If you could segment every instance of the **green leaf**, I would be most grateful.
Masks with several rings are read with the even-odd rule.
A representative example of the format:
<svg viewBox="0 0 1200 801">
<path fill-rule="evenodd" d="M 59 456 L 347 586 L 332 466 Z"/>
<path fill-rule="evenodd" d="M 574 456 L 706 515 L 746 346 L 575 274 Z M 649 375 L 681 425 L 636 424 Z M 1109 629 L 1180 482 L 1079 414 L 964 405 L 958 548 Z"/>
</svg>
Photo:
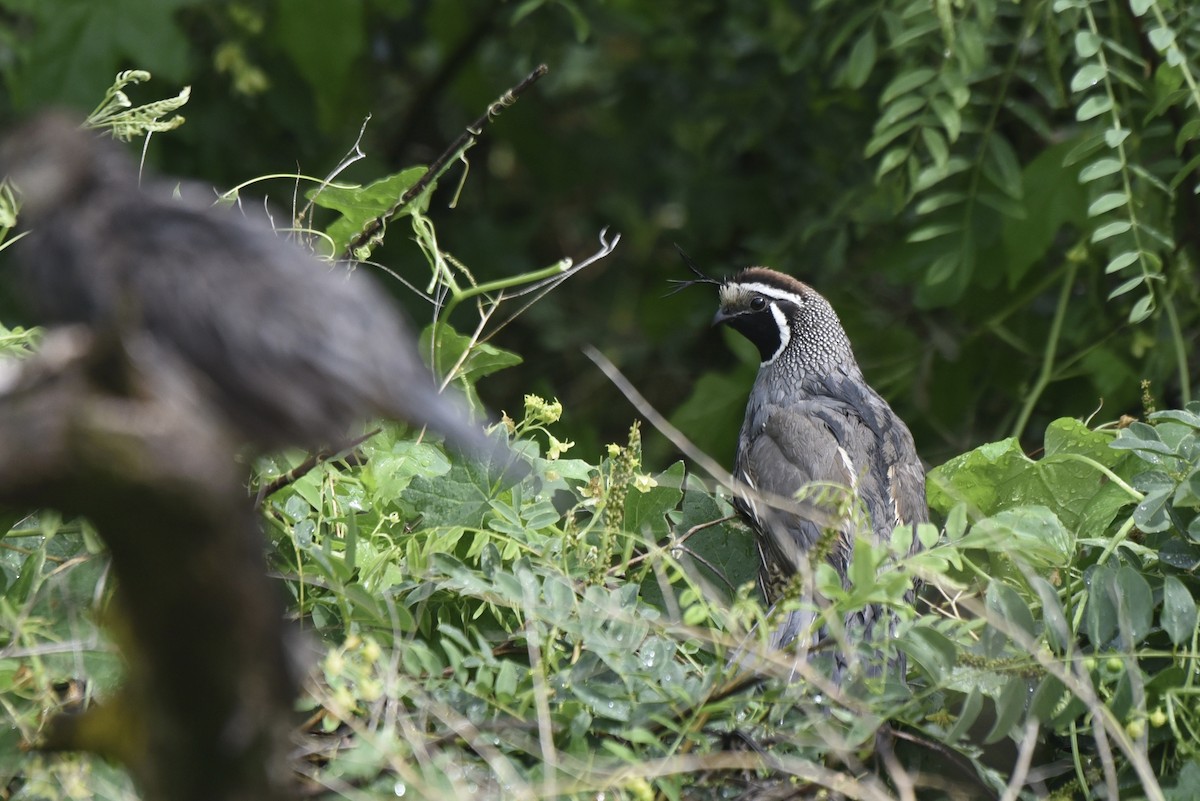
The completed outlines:
<svg viewBox="0 0 1200 801">
<path fill-rule="evenodd" d="M 940 685 L 955 665 L 957 654 L 957 646 L 944 635 L 933 628 L 923 625 L 915 625 L 896 640 L 897 646 L 924 671 L 933 685 Z"/>
<path fill-rule="evenodd" d="M 1153 594 L 1147 580 L 1134 568 L 1127 565 L 1117 570 L 1115 582 L 1112 586 L 1114 604 L 1118 611 L 1119 627 L 1127 648 L 1131 649 L 1143 641 L 1152 628 L 1154 604 Z"/>
<path fill-rule="evenodd" d="M 1148 9 L 1154 5 L 1155 0 L 1130 0 L 1129 6 L 1133 14 L 1140 17 L 1145 14 Z"/>
<path fill-rule="evenodd" d="M 484 528 L 486 518 L 492 514 L 491 501 L 513 483 L 505 470 L 505 465 L 498 463 L 498 459 L 466 460 L 455 463 L 445 475 L 432 478 L 421 476 L 414 477 L 399 499 L 400 504 L 414 517 L 420 516 L 424 528 L 461 526 L 469 528 Z"/>
<path fill-rule="evenodd" d="M 381 216 L 397 202 L 417 181 L 427 170 L 423 167 L 413 167 L 372 182 L 366 186 L 327 186 L 310 190 L 306 193 L 306 197 L 318 206 L 340 212 L 341 216 L 330 225 L 326 232 L 333 241 L 334 255 L 343 253 L 351 240 L 364 229 L 369 222 Z M 424 211 L 428 203 L 429 191 L 425 190 L 414 200 L 415 210 Z M 400 213 L 411 213 L 411 208 Z"/>
<path fill-rule="evenodd" d="M 686 475 L 683 461 L 678 461 L 667 470 L 655 477 L 658 485 L 644 492 L 631 488 L 626 495 L 624 507 L 625 513 L 624 523 L 626 531 L 645 535 L 652 542 L 665 540 L 670 530 L 667 520 L 667 513 L 676 509 L 683 496 L 682 484 Z"/>
<path fill-rule="evenodd" d="M 1158 488 L 1147 492 L 1143 500 L 1137 504 L 1134 510 L 1133 517 L 1135 523 L 1142 531 L 1151 533 L 1165 530 L 1171 526 L 1169 501 L 1173 490 L 1173 486 Z"/>
<path fill-rule="evenodd" d="M 180 9 L 202 5 L 196 0 L 110 0 L 77 2 L 31 2 L 23 12 L 33 19 L 31 29 L 39 32 L 21 43 L 20 70 L 6 84 L 15 105 L 27 108 L 50 105 L 70 105 L 88 109 L 93 108 L 117 71 L 131 64 L 150 69 L 158 80 L 179 83 L 187 79 L 191 49 L 179 13 Z M 5 3 L 7 9 L 13 12 L 12 3 Z"/>
<path fill-rule="evenodd" d="M 962 131 L 962 119 L 959 110 L 950 102 L 940 96 L 936 96 L 930 99 L 930 106 L 946 133 L 946 137 L 950 143 L 956 142 Z"/>
<path fill-rule="evenodd" d="M 496 372 L 522 363 L 522 358 L 515 353 L 498 348 L 488 343 L 475 342 L 471 337 L 460 334 L 447 324 L 437 323 L 428 326 L 422 331 L 419 340 L 419 352 L 426 359 L 432 351 L 433 357 L 432 368 L 438 376 L 447 376 L 453 371 L 453 380 L 466 394 L 472 409 L 480 413 L 484 407 L 478 397 L 475 387 L 479 380 Z"/>
<path fill-rule="evenodd" d="M 983 707 L 983 695 L 977 687 L 972 687 L 957 715 L 957 720 L 944 738 L 944 742 L 951 744 L 958 742 L 965 735 L 976 721 Z"/>
<path fill-rule="evenodd" d="M 847 88 L 855 90 L 861 88 L 866 82 L 875 64 L 877 51 L 875 34 L 872 28 L 868 27 L 856 41 L 851 50 L 841 76 L 841 84 Z"/>
<path fill-rule="evenodd" d="M 1106 144 L 1105 133 L 1100 133 L 1085 137 L 1073 146 L 1063 158 L 1063 166 L 1067 167 L 1072 166 L 1087 158 Z"/>
<path fill-rule="evenodd" d="M 1144 283 L 1145 279 L 1144 275 L 1139 275 L 1125 281 L 1109 293 L 1108 299 L 1111 300 L 1130 291 Z"/>
<path fill-rule="evenodd" d="M 1129 232 L 1132 228 L 1132 223 L 1127 220 L 1119 220 L 1098 227 L 1093 233 L 1090 240 L 1093 243 L 1098 243 L 1107 239 Z"/>
<path fill-rule="evenodd" d="M 943 136 L 934 128 L 925 127 L 921 129 L 921 136 L 930 155 L 936 164 L 942 165 L 945 164 L 949 157 L 949 149 Z"/>
<path fill-rule="evenodd" d="M 937 76 L 937 72 L 931 68 L 921 67 L 899 74 L 889 82 L 880 96 L 880 103 L 885 105 L 893 100 L 927 84 Z"/>
<path fill-rule="evenodd" d="M 287 0 L 276 8 L 276 38 L 283 51 L 288 54 L 298 72 L 310 86 L 317 108 L 319 121 L 323 128 L 332 129 L 343 112 L 348 94 L 346 83 L 368 40 L 369 32 L 364 29 L 364 0 L 342 0 L 332 3 L 322 0 Z"/>
<path fill-rule="evenodd" d="M 1046 148 L 1027 165 L 1022 172 L 1022 203 L 1026 213 L 1022 216 L 1007 214 L 1003 219 L 1001 233 L 1010 288 L 1016 286 L 1032 266 L 1042 259 L 1057 240 L 1064 225 L 1082 228 L 1086 221 L 1085 206 L 1086 191 L 1076 180 L 1077 170 L 1066 163 L 1065 154 L 1077 145 L 1069 141 Z"/>
<path fill-rule="evenodd" d="M 686 549 L 680 558 L 699 575 L 707 579 L 726 600 L 731 600 L 734 589 L 757 580 L 758 572 L 758 553 L 754 535 L 750 529 L 732 520 L 719 525 L 709 525 L 691 534 L 686 543 Z M 681 537 L 696 527 L 729 516 L 731 508 L 724 504 L 718 504 L 715 498 L 704 489 L 695 477 L 689 477 L 688 487 L 685 492 L 681 514 L 675 527 L 676 534 Z M 656 579 L 648 579 L 656 590 L 659 586 Z"/>
<path fill-rule="evenodd" d="M 989 613 L 987 619 L 989 624 L 983 634 L 984 647 L 989 655 L 996 656 L 1002 654 L 1009 637 L 1005 630 L 1017 628 L 1032 636 L 1034 632 L 1034 622 L 1032 614 L 1025 602 L 1014 589 L 999 581 L 991 581 L 985 595 L 985 605 Z"/>
<path fill-rule="evenodd" d="M 1079 31 L 1075 34 L 1074 41 L 1074 45 L 1076 53 L 1080 59 L 1089 59 L 1098 53 L 1102 44 L 1100 37 L 1089 31 Z"/>
<path fill-rule="evenodd" d="M 1152 45 L 1160 52 L 1164 52 L 1174 44 L 1175 40 L 1175 34 L 1171 29 L 1163 27 L 1156 27 L 1148 31 L 1147 37 Z"/>
<path fill-rule="evenodd" d="M 1076 92 L 1084 91 L 1100 82 L 1104 77 L 1106 72 L 1102 66 L 1096 62 L 1091 62 L 1084 65 L 1077 71 L 1070 84 L 1071 91 Z"/>
<path fill-rule="evenodd" d="M 1072 636 L 1065 612 L 1055 588 L 1041 576 L 1032 576 L 1030 582 L 1042 603 L 1042 621 L 1047 642 L 1052 650 L 1060 654 L 1064 653 L 1074 640 Z"/>
<path fill-rule="evenodd" d="M 1131 309 L 1128 320 L 1132 324 L 1136 324 L 1142 322 L 1152 314 L 1155 308 L 1154 298 L 1152 294 L 1147 294 L 1138 300 Z"/>
<path fill-rule="evenodd" d="M 1107 275 L 1122 270 L 1138 261 L 1139 255 L 1139 251 L 1127 251 L 1113 257 L 1107 265 L 1105 271 Z"/>
<path fill-rule="evenodd" d="M 1083 122 L 1094 118 L 1113 109 L 1113 102 L 1111 97 L 1106 94 L 1089 97 L 1078 108 L 1075 114 L 1077 121 Z"/>
<path fill-rule="evenodd" d="M 991 729 L 984 739 L 984 744 L 991 745 L 1007 737 L 1017 723 L 1022 718 L 1029 695 L 1027 680 L 1018 674 L 1008 680 L 995 702 L 996 715 L 995 720 Z"/>
<path fill-rule="evenodd" d="M 956 191 L 938 193 L 924 197 L 914 208 L 914 212 L 919 216 L 925 215 L 949 206 L 955 205 L 961 203 L 966 197 L 965 193 Z"/>
<path fill-rule="evenodd" d="M 911 115 L 915 112 L 925 107 L 926 101 L 923 97 L 909 95 L 901 98 L 885 107 L 877 123 L 877 128 L 885 128 Z"/>
<path fill-rule="evenodd" d="M 964 547 L 982 547 L 1003 552 L 1036 568 L 1061 567 L 1068 563 L 1074 551 L 1074 538 L 1052 510 L 1044 506 L 1033 505 L 1006 509 L 975 524 L 970 533 L 962 542 Z M 1032 487 L 1028 487 L 1031 493 L 1037 491 Z"/>
<path fill-rule="evenodd" d="M 1018 200 L 1022 198 L 1022 173 L 1020 164 L 1016 153 L 1007 139 L 997 133 L 993 133 L 987 140 L 988 151 L 991 156 L 989 160 L 985 161 L 985 170 L 998 187 L 1010 197 Z"/>
<path fill-rule="evenodd" d="M 1052 675 L 1046 675 L 1034 692 L 1030 701 L 1030 714 L 1043 723 L 1049 723 L 1057 714 L 1060 708 L 1066 704 L 1069 698 L 1069 693 L 1062 681 Z"/>
<path fill-rule="evenodd" d="M 1121 128 L 1107 128 L 1103 135 L 1104 143 L 1109 147 L 1114 149 L 1118 147 L 1128 138 L 1131 133 L 1131 129 Z"/>
<path fill-rule="evenodd" d="M 879 166 L 876 171 L 875 180 L 878 181 L 905 162 L 908 156 L 908 149 L 901 147 L 897 147 L 887 152 L 881 160 Z"/>
<path fill-rule="evenodd" d="M 1090 204 L 1087 212 L 1089 217 L 1095 217 L 1127 204 L 1129 201 L 1128 195 L 1123 191 L 1104 193 Z"/>
<path fill-rule="evenodd" d="M 961 231 L 961 226 L 956 222 L 948 223 L 935 223 L 923 226 L 908 234 L 906 241 L 912 243 L 932 240 L 946 235 L 955 233 Z"/>
<path fill-rule="evenodd" d="M 1080 171 L 1079 180 L 1082 183 L 1087 183 L 1119 172 L 1122 168 L 1122 163 L 1118 159 L 1112 158 L 1101 158 L 1085 167 Z"/>
<path fill-rule="evenodd" d="M 1176 646 L 1184 646 L 1190 643 L 1197 625 L 1197 605 L 1194 598 L 1182 581 L 1177 577 L 1169 575 L 1164 578 L 1163 589 L 1163 607 L 1161 615 L 1161 626 Z"/>
</svg>

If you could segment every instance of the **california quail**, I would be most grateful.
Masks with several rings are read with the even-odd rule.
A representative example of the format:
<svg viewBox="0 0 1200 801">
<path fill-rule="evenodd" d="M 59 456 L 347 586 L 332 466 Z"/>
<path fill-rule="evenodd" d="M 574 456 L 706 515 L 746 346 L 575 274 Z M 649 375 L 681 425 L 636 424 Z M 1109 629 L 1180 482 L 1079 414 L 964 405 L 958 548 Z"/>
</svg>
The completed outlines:
<svg viewBox="0 0 1200 801">
<path fill-rule="evenodd" d="M 321 262 L 303 248 L 276 235 L 267 222 L 251 220 L 234 210 L 213 208 L 211 202 L 180 199 L 174 181 L 139 181 L 137 165 L 118 145 L 83 131 L 64 115 L 52 113 L 39 116 L 9 136 L 0 151 L 0 174 L 8 174 L 21 198 L 19 221 L 30 233 L 18 246 L 23 288 L 40 324 L 82 323 L 107 336 L 143 330 L 191 366 L 204 393 L 245 441 L 263 448 L 342 444 L 351 425 L 377 414 L 435 428 L 459 447 L 488 448 L 482 430 L 469 422 L 459 404 L 442 395 L 418 356 L 415 339 L 381 288 L 361 272 Z"/>
<path fill-rule="evenodd" d="M 763 502 L 764 497 L 791 499 L 807 487 L 830 483 L 849 488 L 869 517 L 869 529 L 877 541 L 887 541 L 895 527 L 927 521 L 924 472 L 909 430 L 879 394 L 866 383 L 837 315 L 823 296 L 793 277 L 763 267 L 752 267 L 720 282 L 701 276 L 701 282 L 719 283 L 719 307 L 713 323 L 730 325 L 758 348 L 762 362 L 749 399 L 736 450 L 734 476 L 751 491 L 738 493 L 735 506 L 756 533 L 760 556 L 760 587 L 771 604 L 821 540 L 824 528 L 798 511 Z M 813 613 L 792 612 L 770 639 L 773 645 L 781 648 L 812 631 Z M 826 557 L 845 580 L 856 525 L 843 526 Z M 847 632 L 869 639 L 882 610 L 873 608 L 845 620 Z"/>
</svg>

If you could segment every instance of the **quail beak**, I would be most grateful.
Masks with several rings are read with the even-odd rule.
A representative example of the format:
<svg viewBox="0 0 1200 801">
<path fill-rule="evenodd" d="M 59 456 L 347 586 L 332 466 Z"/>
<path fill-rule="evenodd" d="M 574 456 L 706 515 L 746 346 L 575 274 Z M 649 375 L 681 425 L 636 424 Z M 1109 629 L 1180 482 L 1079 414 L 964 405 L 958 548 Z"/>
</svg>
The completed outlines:
<svg viewBox="0 0 1200 801">
<path fill-rule="evenodd" d="M 737 316 L 736 313 L 732 313 L 723 308 L 719 308 L 712 320 L 711 325 L 714 327 L 726 323 Z"/>
</svg>

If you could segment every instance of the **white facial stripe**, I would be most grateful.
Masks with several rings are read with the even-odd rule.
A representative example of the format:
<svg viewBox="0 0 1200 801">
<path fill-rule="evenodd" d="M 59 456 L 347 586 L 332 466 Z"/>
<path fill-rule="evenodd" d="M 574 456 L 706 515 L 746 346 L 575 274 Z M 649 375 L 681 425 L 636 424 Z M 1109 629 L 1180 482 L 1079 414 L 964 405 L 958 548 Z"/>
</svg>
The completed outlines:
<svg viewBox="0 0 1200 801">
<path fill-rule="evenodd" d="M 741 283 L 735 285 L 741 290 L 758 294 L 777 300 L 788 302 L 798 305 L 804 305 L 804 300 L 799 294 L 787 291 L 771 285 L 757 282 L 750 283 Z"/>
<path fill-rule="evenodd" d="M 772 303 L 769 307 L 778 327 L 780 336 L 780 343 L 778 349 L 767 359 L 762 362 L 762 367 L 771 364 L 783 351 L 789 345 L 791 334 L 791 328 L 787 317 L 777 304 Z"/>
</svg>

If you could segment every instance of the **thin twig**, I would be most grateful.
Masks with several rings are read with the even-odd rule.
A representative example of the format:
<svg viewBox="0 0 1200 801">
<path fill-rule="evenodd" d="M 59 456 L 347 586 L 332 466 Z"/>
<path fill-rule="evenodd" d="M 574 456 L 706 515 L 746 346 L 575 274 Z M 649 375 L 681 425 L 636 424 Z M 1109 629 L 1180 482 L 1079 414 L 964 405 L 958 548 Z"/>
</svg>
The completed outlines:
<svg viewBox="0 0 1200 801">
<path fill-rule="evenodd" d="M 353 258 L 355 253 L 366 244 L 403 208 L 416 198 L 438 177 L 449 162 L 470 147 L 482 133 L 483 128 L 506 108 L 514 104 L 519 96 L 548 72 L 548 67 L 542 63 L 525 78 L 489 106 L 487 110 L 461 133 L 442 154 L 438 156 L 425 172 L 400 198 L 397 202 L 381 215 L 372 219 L 348 244 L 344 252 L 344 258 Z"/>
<path fill-rule="evenodd" d="M 256 497 L 255 507 L 261 506 L 263 500 L 296 481 L 305 475 L 319 464 L 345 454 L 351 453 L 360 445 L 368 439 L 381 431 L 381 428 L 376 428 L 349 442 L 345 447 L 335 450 L 320 450 L 311 454 L 297 466 L 260 487 Z"/>
</svg>

